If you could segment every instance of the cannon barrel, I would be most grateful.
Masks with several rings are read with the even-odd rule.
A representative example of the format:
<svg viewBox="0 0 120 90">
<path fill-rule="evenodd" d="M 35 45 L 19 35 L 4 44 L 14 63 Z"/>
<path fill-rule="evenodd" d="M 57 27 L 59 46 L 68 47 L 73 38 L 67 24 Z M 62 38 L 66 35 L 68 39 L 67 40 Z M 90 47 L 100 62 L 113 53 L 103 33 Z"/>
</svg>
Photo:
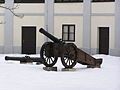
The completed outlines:
<svg viewBox="0 0 120 90">
<path fill-rule="evenodd" d="M 62 41 L 52 35 L 46 31 L 42 28 L 40 28 L 39 32 L 40 32 L 46 36 L 54 42 L 57 43 L 61 43 Z"/>
<path fill-rule="evenodd" d="M 38 62 L 43 63 L 42 59 L 37 57 L 31 57 L 27 56 L 23 57 L 15 57 L 5 56 L 5 60 L 7 61 L 10 60 L 14 61 L 27 62 Z"/>
</svg>

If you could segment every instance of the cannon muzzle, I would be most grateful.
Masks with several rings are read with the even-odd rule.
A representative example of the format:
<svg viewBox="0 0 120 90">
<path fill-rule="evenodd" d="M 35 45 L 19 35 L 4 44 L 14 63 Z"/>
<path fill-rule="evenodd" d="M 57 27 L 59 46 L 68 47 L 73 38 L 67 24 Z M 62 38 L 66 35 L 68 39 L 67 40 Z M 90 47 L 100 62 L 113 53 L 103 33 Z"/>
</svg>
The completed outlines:
<svg viewBox="0 0 120 90">
<path fill-rule="evenodd" d="M 54 42 L 56 43 L 60 43 L 63 42 L 59 39 L 55 37 L 46 31 L 42 28 L 40 28 L 39 31 L 40 32 L 46 36 Z"/>
</svg>

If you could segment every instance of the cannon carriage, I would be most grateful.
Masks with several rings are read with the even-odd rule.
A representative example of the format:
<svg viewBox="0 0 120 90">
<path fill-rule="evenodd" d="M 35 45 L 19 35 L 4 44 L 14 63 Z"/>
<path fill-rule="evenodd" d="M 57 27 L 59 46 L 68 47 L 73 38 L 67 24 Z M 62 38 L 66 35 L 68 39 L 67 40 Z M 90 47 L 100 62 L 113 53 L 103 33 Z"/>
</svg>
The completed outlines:
<svg viewBox="0 0 120 90">
<path fill-rule="evenodd" d="M 76 64 L 77 63 L 84 64 L 82 65 L 87 65 L 87 67 L 92 68 L 100 68 L 100 66 L 102 63 L 102 59 L 96 59 L 90 55 L 81 50 L 82 49 L 77 48 L 77 46 L 73 43 L 66 43 L 60 39 L 58 39 L 46 31 L 42 28 L 38 31 L 40 32 L 46 36 L 54 42 L 45 42 L 42 46 L 40 52 L 40 56 L 44 63 L 43 64 L 47 67 L 51 67 L 55 65 L 58 59 L 59 56 L 61 59 L 61 61 L 64 67 L 67 68 L 73 68 Z"/>
</svg>

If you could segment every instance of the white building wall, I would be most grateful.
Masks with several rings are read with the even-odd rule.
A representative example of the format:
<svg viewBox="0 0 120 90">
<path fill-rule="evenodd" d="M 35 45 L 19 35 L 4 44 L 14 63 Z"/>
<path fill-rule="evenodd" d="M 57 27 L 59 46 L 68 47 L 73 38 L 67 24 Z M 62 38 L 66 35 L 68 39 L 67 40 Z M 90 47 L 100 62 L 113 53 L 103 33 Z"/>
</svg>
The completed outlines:
<svg viewBox="0 0 120 90">
<path fill-rule="evenodd" d="M 83 43 L 82 45 L 83 40 L 82 42 L 83 38 L 82 39 L 83 35 L 83 15 L 82 17 L 83 11 L 83 3 L 55 3 L 54 6 L 54 16 L 55 14 L 54 21 L 54 35 L 58 37 L 58 38 L 62 38 L 62 25 L 65 24 L 75 24 L 75 42 L 72 43 L 74 43 L 80 48 L 82 48 Z"/>
<path fill-rule="evenodd" d="M 19 52 L 17 53 L 21 53 L 21 48 L 22 42 L 21 38 L 22 40 L 22 26 L 36 26 L 36 52 L 39 52 L 40 48 L 44 42 L 44 37 L 43 35 L 39 33 L 39 30 L 41 27 L 44 28 L 44 4 L 20 4 L 19 9 L 16 9 L 15 12 L 17 14 L 23 14 L 24 16 L 23 18 L 19 18 L 14 16 L 14 41 L 13 39 L 14 44 L 13 42 L 14 48 L 14 53 Z"/>
<path fill-rule="evenodd" d="M 54 29 L 54 35 L 58 37 L 58 38 L 62 38 L 62 25 L 65 24 L 75 24 L 75 42 L 72 43 L 74 43 L 80 48 L 82 48 L 82 43 L 83 37 L 82 39 L 83 35 L 83 17 L 81 16 L 55 16 L 55 17 L 54 21 L 55 19 L 54 24 L 55 22 L 54 27 L 55 31 Z"/>
<path fill-rule="evenodd" d="M 83 13 L 83 3 L 55 3 L 54 6 L 54 12 L 57 13 L 71 13 L 69 14 L 74 13 Z"/>
<path fill-rule="evenodd" d="M 0 12 L 1 14 L 4 13 L 5 8 L 4 10 L 4 8 L 0 8 Z M 1 6 L 5 6 L 5 4 L 0 4 Z"/>
<path fill-rule="evenodd" d="M 113 49 L 114 47 L 114 40 L 115 32 L 114 33 L 115 29 L 114 21 L 115 23 L 114 18 L 114 16 L 106 16 L 108 17 L 104 16 L 92 16 L 91 23 L 91 48 L 98 48 L 99 42 L 98 44 L 99 40 L 98 36 L 99 37 L 98 31 L 98 27 L 109 27 L 110 31 L 109 30 L 110 34 L 109 32 L 110 38 L 109 36 L 110 41 L 109 39 L 109 44 L 110 46 L 109 47 Z"/>
<path fill-rule="evenodd" d="M 97 14 L 102 13 L 114 13 L 115 11 L 115 3 L 113 2 L 104 2 L 100 3 L 101 2 L 97 3 L 92 3 L 92 13 L 99 13 Z"/>
<path fill-rule="evenodd" d="M 42 17 L 38 16 L 33 16 L 35 17 L 31 16 L 25 16 L 24 19 L 17 19 L 15 20 L 14 18 L 14 22 L 16 22 L 16 25 L 14 25 L 14 45 L 16 45 L 20 46 L 21 44 L 21 38 L 22 34 L 21 36 L 22 26 L 36 26 L 37 31 L 35 32 L 37 32 L 37 36 L 39 36 L 40 32 L 39 34 L 39 29 L 42 27 L 44 27 L 44 18 L 41 16 Z M 31 22 L 31 20 L 32 20 L 32 21 Z M 39 21 L 38 22 L 38 20 L 39 20 Z M 38 44 L 37 43 L 37 45 L 38 45 Z"/>
<path fill-rule="evenodd" d="M 90 44 L 91 48 L 91 54 L 94 53 L 96 53 L 99 47 L 98 48 L 99 43 L 98 32 L 98 27 L 109 27 L 110 29 L 110 35 L 109 39 L 110 38 L 109 44 L 110 49 L 114 49 L 114 43 L 115 31 L 114 33 L 115 29 L 115 18 L 114 20 L 115 3 L 113 2 L 105 3 L 105 2 L 103 3 L 92 3 L 91 10 L 91 46 Z M 59 4 L 55 4 L 55 9 L 54 7 L 55 13 L 55 19 L 54 26 L 55 28 L 54 33 L 56 37 L 57 35 L 60 39 L 62 36 L 62 24 L 75 24 L 76 26 L 76 32 L 75 43 L 79 48 L 83 48 L 83 3 L 57 3 Z"/>
<path fill-rule="evenodd" d="M 27 4 L 23 3 L 25 4 L 19 4 L 18 9 L 15 9 L 14 12 L 17 13 L 44 13 L 44 5 L 45 7 L 44 3 L 34 4 L 36 3 L 32 4 L 28 3 L 30 4 L 25 3 Z M 15 7 L 17 4 L 14 4 Z"/>
<path fill-rule="evenodd" d="M 0 8 L 0 53 L 3 53 L 4 40 L 4 23 L 5 25 L 4 16 L 4 8 Z M 3 6 L 4 6 L 4 4 L 0 4 Z"/>
<path fill-rule="evenodd" d="M 103 3 L 92 3 L 92 8 L 91 13 L 92 11 L 91 18 L 91 49 L 95 49 L 96 50 L 92 52 L 92 53 L 96 52 L 94 53 L 98 52 L 99 44 L 99 38 L 98 27 L 109 27 L 110 31 L 109 29 L 109 40 L 110 38 L 109 42 L 109 46 L 110 50 L 108 51 L 114 50 L 115 48 L 115 15 L 114 17 L 115 9 L 115 3 L 113 2 L 108 2 L 110 3 L 105 2 Z"/>
<path fill-rule="evenodd" d="M 13 40 L 14 52 L 20 52 L 21 50 L 21 27 L 24 26 L 36 26 L 37 28 L 37 37 L 36 35 L 37 43 L 37 51 L 45 41 L 45 37 L 41 34 L 40 34 L 38 30 L 42 27 L 45 28 L 45 5 L 44 3 L 41 3 L 37 4 L 20 4 L 19 8 L 13 11 L 17 14 L 24 14 L 24 17 L 21 19 L 17 17 L 14 17 L 14 31 L 13 29 L 14 36 Z M 54 3 L 54 29 L 53 33 L 56 37 L 61 38 L 62 38 L 62 24 L 75 24 L 76 31 L 75 32 L 75 42 L 72 43 L 75 43 L 79 48 L 83 48 L 83 12 L 83 3 Z M 114 49 L 115 47 L 115 8 L 115 4 L 114 2 L 110 2 L 106 3 L 107 2 L 102 3 L 98 2 L 100 3 L 92 3 L 91 10 L 91 45 L 91 49 L 98 49 L 98 27 L 110 27 L 110 49 Z M 0 29 L 1 27 L 0 33 L 2 33 L 0 36 L 0 44 L 2 47 L 4 40 L 4 24 L 0 24 Z M 1 9 L 0 7 L 0 20 L 3 21 L 4 21 L 4 19 L 2 15 L 3 12 L 4 14 L 4 9 Z M 16 5 L 17 4 L 13 5 L 16 6 Z M 39 52 L 38 50 L 37 52 Z M 95 52 L 97 52 L 96 50 Z"/>
<path fill-rule="evenodd" d="M 3 46 L 4 44 L 4 16 L 0 16 L 0 46 Z"/>
</svg>

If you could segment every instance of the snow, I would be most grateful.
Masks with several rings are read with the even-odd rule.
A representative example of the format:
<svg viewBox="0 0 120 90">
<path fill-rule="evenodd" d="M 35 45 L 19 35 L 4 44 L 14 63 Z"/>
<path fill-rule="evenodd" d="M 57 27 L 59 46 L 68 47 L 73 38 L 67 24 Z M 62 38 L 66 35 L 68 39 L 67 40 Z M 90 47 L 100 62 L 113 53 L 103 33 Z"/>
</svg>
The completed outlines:
<svg viewBox="0 0 120 90">
<path fill-rule="evenodd" d="M 54 65 L 58 67 L 58 71 L 44 71 L 43 69 L 44 65 L 29 64 L 19 64 L 19 62 L 13 61 L 5 61 L 4 56 L 5 58 L 6 54 L 0 54 L 0 90 L 120 90 L 120 57 L 111 56 L 107 55 L 92 55 L 96 58 L 103 58 L 102 68 L 93 68 L 95 69 L 89 68 L 89 69 L 84 66 L 80 64 L 77 64 L 75 67 L 76 70 L 74 71 L 61 71 L 62 68 L 64 68 L 61 63 L 59 59 L 57 63 L 58 64 Z M 23 56 L 25 55 L 15 54 L 8 54 L 8 56 Z M 34 56 L 39 57 L 39 55 L 31 55 Z"/>
</svg>

